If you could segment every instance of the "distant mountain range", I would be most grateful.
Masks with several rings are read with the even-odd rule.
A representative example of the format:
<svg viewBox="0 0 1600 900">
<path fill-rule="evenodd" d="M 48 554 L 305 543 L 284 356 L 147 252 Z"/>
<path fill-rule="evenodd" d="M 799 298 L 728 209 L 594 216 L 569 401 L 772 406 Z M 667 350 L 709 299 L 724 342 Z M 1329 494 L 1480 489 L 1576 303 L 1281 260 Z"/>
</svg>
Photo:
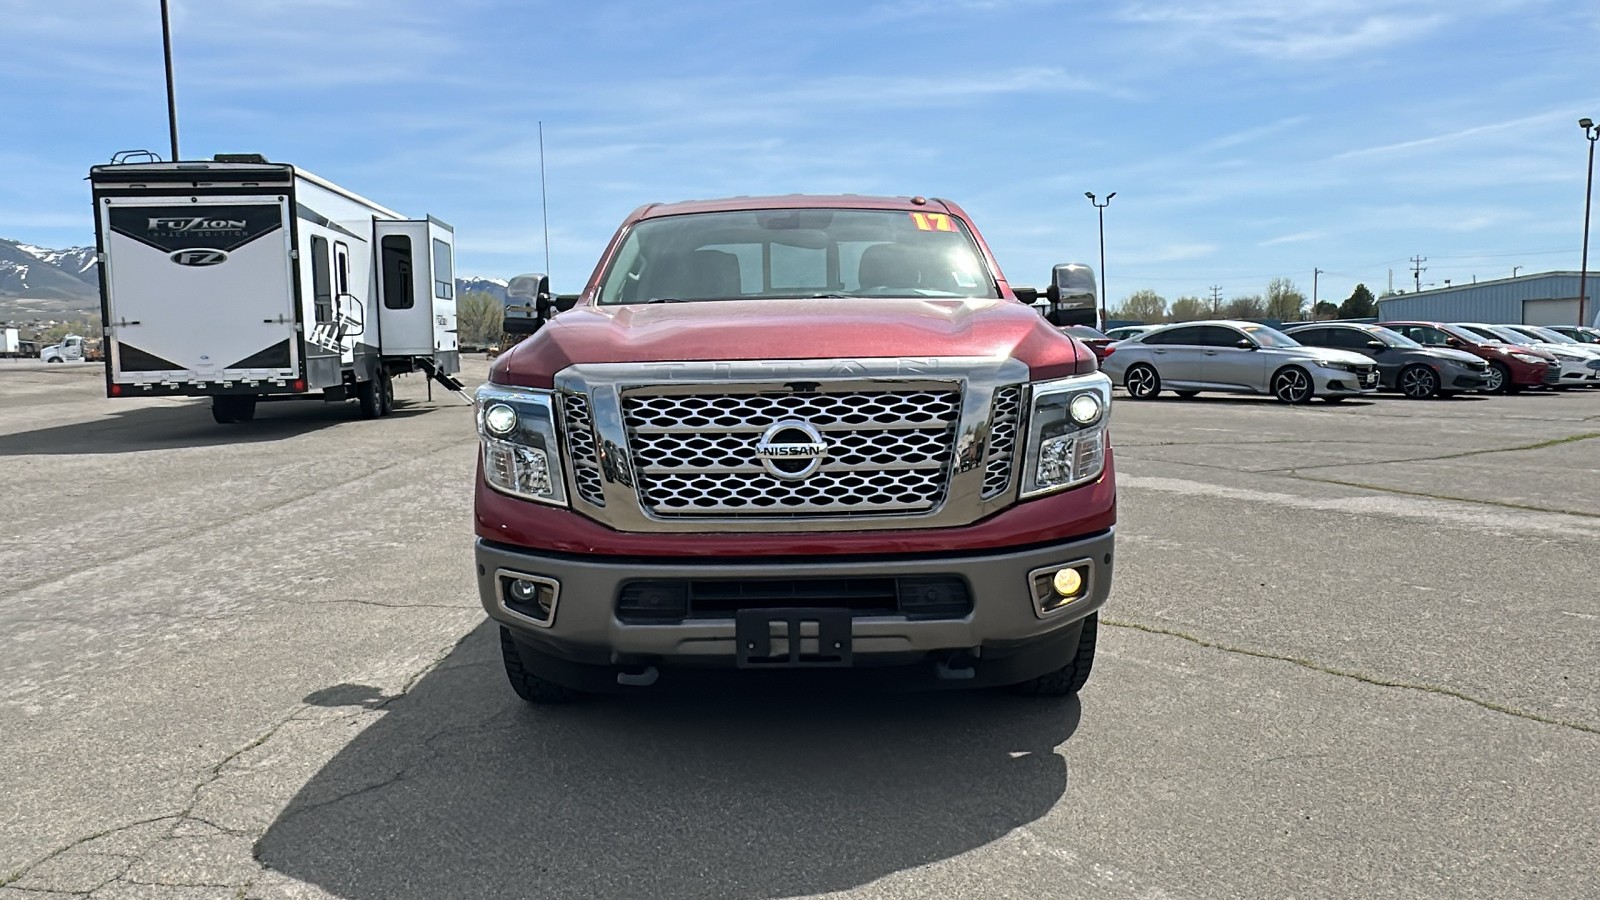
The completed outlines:
<svg viewBox="0 0 1600 900">
<path fill-rule="evenodd" d="M 94 247 L 75 247 L 57 250 L 0 238 L 0 322 L 63 319 L 80 317 L 99 309 L 99 280 Z M 472 276 L 456 279 L 458 297 L 470 291 L 488 293 L 503 303 L 505 296 L 506 280 Z"/>
</svg>

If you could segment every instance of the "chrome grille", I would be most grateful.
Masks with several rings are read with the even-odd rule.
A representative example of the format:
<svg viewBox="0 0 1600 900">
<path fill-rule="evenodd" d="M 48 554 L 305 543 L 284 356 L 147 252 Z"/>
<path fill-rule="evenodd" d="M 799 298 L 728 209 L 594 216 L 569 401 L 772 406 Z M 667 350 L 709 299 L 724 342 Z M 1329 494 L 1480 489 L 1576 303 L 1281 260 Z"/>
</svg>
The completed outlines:
<svg viewBox="0 0 1600 900">
<path fill-rule="evenodd" d="M 916 513 L 937 509 L 947 493 L 961 396 L 959 391 L 923 389 L 823 392 L 681 394 L 639 389 L 622 393 L 622 406 L 632 462 L 643 507 L 660 517 L 749 516 L 819 517 L 863 513 Z M 783 479 L 768 472 L 754 451 L 767 428 L 787 419 L 805 421 L 820 432 L 829 449 L 818 470 L 804 479 Z"/>
<path fill-rule="evenodd" d="M 605 503 L 601 470 L 597 454 L 593 420 L 588 399 L 584 394 L 568 393 L 563 395 L 568 456 L 571 461 L 577 495 L 593 505 L 604 507 Z"/>
<path fill-rule="evenodd" d="M 983 482 L 982 497 L 986 499 L 997 496 L 1010 486 L 1020 413 L 1021 386 L 1008 386 L 996 391 L 990 427 L 988 453 Z"/>
</svg>

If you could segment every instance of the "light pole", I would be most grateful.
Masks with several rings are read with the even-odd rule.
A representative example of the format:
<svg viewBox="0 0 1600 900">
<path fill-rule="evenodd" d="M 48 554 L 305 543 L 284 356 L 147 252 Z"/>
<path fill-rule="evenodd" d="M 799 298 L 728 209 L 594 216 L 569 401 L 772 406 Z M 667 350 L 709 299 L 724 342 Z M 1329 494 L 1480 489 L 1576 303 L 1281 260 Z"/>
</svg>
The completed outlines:
<svg viewBox="0 0 1600 900">
<path fill-rule="evenodd" d="M 171 142 L 171 162 L 177 162 L 179 158 L 174 81 L 173 75 L 168 0 L 161 0 L 161 11 L 168 106 L 170 138 Z"/>
<path fill-rule="evenodd" d="M 1585 316 L 1586 310 L 1586 290 L 1587 256 L 1590 215 L 1590 201 L 1592 193 L 1593 169 L 1595 142 L 1600 136 L 1600 129 L 1596 129 L 1592 120 L 1586 117 L 1578 121 L 1590 145 L 1588 153 L 1588 172 L 1586 190 L 1583 245 L 1580 275 L 1580 305 L 1577 325 L 1581 327 L 1587 324 Z"/>
<path fill-rule="evenodd" d="M 1104 328 L 1106 319 L 1105 266 L 1104 223 L 1103 211 L 1115 195 L 1115 192 L 1108 193 L 1103 203 L 1097 201 L 1094 193 L 1086 191 L 1086 196 L 1099 212 L 1100 260 L 1100 326 Z"/>
</svg>

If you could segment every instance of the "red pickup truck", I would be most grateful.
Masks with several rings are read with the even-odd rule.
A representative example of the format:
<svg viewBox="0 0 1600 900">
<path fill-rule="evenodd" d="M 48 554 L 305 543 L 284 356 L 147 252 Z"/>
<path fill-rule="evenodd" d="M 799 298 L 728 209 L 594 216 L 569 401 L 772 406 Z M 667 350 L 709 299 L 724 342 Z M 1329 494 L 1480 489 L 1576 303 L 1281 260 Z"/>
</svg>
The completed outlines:
<svg viewBox="0 0 1600 900">
<path fill-rule="evenodd" d="M 801 195 L 646 205 L 623 221 L 579 295 L 553 297 L 544 274 L 520 276 L 509 286 L 506 329 L 531 334 L 498 358 L 474 398 L 481 449 L 475 488 L 476 571 L 482 605 L 499 627 L 506 673 L 516 694 L 531 702 L 776 671 L 910 688 L 999 687 L 1045 696 L 1076 693 L 1088 678 L 1095 653 L 1097 616 L 1111 588 L 1116 500 L 1109 433 L 1111 385 L 1085 346 L 1060 330 L 1082 306 L 1052 284 L 1045 296 L 1008 284 L 983 239 L 959 205 L 939 199 Z"/>
</svg>

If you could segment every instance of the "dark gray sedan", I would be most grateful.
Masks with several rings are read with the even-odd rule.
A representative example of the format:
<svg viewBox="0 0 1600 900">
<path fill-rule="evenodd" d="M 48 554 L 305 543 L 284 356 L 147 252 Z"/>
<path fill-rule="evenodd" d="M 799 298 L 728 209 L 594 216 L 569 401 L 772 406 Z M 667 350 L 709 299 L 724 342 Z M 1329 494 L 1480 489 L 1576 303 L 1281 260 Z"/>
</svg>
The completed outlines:
<svg viewBox="0 0 1600 900">
<path fill-rule="evenodd" d="M 1324 323 L 1297 326 L 1284 331 L 1305 345 L 1347 350 L 1367 356 L 1378 365 L 1382 389 L 1396 390 L 1413 399 L 1447 397 L 1461 392 L 1486 390 L 1490 382 L 1490 371 L 1487 363 L 1475 355 L 1449 348 L 1425 346 L 1382 326 L 1353 323 Z"/>
</svg>

